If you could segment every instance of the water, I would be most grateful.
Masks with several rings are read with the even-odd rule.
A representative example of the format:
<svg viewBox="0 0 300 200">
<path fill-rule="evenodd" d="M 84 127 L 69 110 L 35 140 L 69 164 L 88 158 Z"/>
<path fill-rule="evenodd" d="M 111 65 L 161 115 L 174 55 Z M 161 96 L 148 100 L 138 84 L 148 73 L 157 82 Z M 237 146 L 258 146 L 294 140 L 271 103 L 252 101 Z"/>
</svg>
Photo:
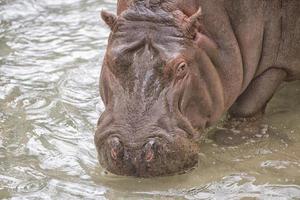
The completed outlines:
<svg viewBox="0 0 300 200">
<path fill-rule="evenodd" d="M 101 64 L 109 31 L 100 19 L 99 14 L 100 9 L 115 10 L 116 2 L 111 0 L 0 0 L 0 199 L 142 199 L 236 199 L 247 198 L 300 199 L 300 82 L 291 83 L 288 87 L 283 86 L 272 102 L 268 109 L 266 120 L 275 129 L 278 134 L 235 147 L 221 147 L 208 140 L 202 144 L 200 156 L 202 161 L 196 169 L 184 175 L 152 179 L 139 179 L 115 176 L 108 174 L 99 166 L 93 141 L 93 135 L 97 118 L 104 109 L 98 94 L 98 81 Z"/>
</svg>

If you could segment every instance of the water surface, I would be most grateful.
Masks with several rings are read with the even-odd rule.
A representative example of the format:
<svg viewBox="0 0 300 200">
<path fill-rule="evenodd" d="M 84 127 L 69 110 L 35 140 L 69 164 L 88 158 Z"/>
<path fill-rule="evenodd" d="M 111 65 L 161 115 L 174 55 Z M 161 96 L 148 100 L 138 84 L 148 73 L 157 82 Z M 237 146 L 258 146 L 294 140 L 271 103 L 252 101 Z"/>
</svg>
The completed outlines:
<svg viewBox="0 0 300 200">
<path fill-rule="evenodd" d="M 240 199 L 244 197 L 284 199 L 300 199 L 300 81 L 282 87 L 268 108 L 266 122 L 275 130 L 275 134 L 235 147 L 219 146 L 207 139 L 203 144 L 200 151 L 201 162 L 195 170 L 184 175 L 152 179 L 139 179 L 115 176 L 106 173 L 98 164 L 93 138 L 97 118 L 104 109 L 98 93 L 98 77 L 109 31 L 100 19 L 99 14 L 100 9 L 115 10 L 116 0 L 0 0 L 0 199 L 131 199 Z"/>
</svg>

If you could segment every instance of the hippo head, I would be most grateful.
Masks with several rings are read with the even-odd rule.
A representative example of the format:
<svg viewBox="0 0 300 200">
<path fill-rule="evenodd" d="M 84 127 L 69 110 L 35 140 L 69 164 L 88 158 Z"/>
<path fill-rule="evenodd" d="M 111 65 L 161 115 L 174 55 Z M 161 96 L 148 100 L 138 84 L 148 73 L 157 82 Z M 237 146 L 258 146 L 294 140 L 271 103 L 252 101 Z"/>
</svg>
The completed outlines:
<svg viewBox="0 0 300 200">
<path fill-rule="evenodd" d="M 148 177 L 168 175 L 184 172 L 197 164 L 199 147 L 198 143 L 202 130 L 220 115 L 218 106 L 222 104 L 222 98 L 219 79 L 210 57 L 214 56 L 215 47 L 207 37 L 201 34 L 199 22 L 200 10 L 189 16 L 180 11 L 171 12 L 159 7 L 152 6 L 148 7 L 138 1 L 118 16 L 102 11 L 102 18 L 110 26 L 111 31 L 100 77 L 100 93 L 105 106 L 105 110 L 99 119 L 95 136 L 95 143 L 97 148 L 100 164 L 109 171 L 115 174 L 142 177 Z M 201 42 L 203 48 L 199 47 Z"/>
</svg>

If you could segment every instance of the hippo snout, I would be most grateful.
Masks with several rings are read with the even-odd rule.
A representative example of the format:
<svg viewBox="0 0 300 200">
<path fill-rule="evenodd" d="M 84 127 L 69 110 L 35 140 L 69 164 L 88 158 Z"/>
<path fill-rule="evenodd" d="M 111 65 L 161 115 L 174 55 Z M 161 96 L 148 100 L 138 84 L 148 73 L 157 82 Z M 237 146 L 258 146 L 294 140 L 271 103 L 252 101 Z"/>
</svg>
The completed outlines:
<svg viewBox="0 0 300 200">
<path fill-rule="evenodd" d="M 107 155 L 112 161 L 116 162 L 120 161 L 129 162 L 136 168 L 137 168 L 143 163 L 151 162 L 154 158 L 158 156 L 158 145 L 154 138 L 148 140 L 141 148 L 140 152 L 139 152 L 134 156 L 130 156 L 128 153 L 128 148 L 125 149 L 123 144 L 118 137 L 112 137 L 107 140 L 108 145 L 108 151 L 109 155 Z M 127 150 L 126 152 L 124 151 Z"/>
<path fill-rule="evenodd" d="M 127 141 L 126 139 L 119 136 L 111 135 L 106 138 L 99 139 L 96 134 L 95 141 L 97 148 L 99 161 L 102 166 L 110 172 L 118 175 L 122 175 L 140 177 L 149 177 L 171 175 L 185 171 L 196 165 L 197 161 L 197 154 L 196 145 L 192 143 L 185 138 L 174 138 L 150 137 L 140 140 L 132 140 Z"/>
</svg>

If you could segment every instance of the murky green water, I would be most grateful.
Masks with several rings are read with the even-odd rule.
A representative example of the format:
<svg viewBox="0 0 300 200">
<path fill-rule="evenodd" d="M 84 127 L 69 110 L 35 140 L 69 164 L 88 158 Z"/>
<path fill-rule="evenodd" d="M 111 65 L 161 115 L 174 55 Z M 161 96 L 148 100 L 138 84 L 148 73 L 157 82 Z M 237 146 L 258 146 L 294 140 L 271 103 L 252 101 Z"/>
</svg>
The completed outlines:
<svg viewBox="0 0 300 200">
<path fill-rule="evenodd" d="M 256 141 L 251 141 L 237 147 L 221 147 L 207 140 L 201 148 L 201 162 L 198 168 L 185 175 L 153 179 L 136 179 L 109 175 L 99 166 L 93 141 L 93 135 L 97 119 L 103 108 L 98 93 L 98 79 L 102 57 L 104 52 L 108 30 L 99 19 L 99 11 L 103 9 L 114 10 L 117 1 L 109 0 L 0 0 L 0 199 L 131 199 L 240 199 L 244 197 L 251 197 L 261 199 L 300 199 L 300 82 L 291 83 L 288 87 L 282 87 L 268 109 L 266 120 L 279 133 Z"/>
</svg>

